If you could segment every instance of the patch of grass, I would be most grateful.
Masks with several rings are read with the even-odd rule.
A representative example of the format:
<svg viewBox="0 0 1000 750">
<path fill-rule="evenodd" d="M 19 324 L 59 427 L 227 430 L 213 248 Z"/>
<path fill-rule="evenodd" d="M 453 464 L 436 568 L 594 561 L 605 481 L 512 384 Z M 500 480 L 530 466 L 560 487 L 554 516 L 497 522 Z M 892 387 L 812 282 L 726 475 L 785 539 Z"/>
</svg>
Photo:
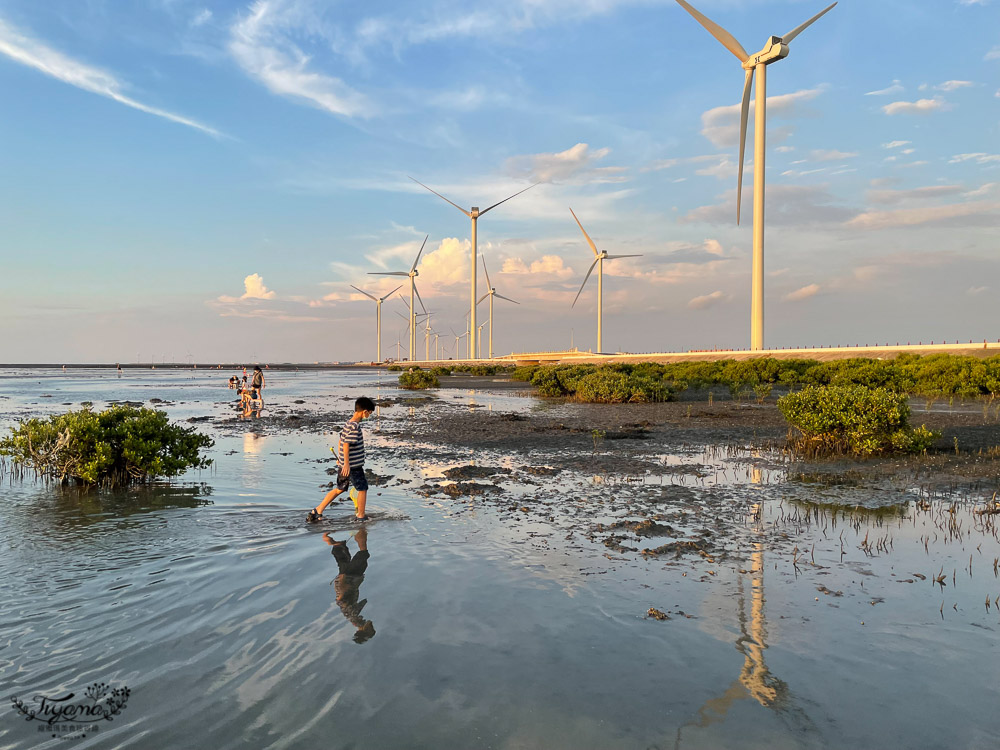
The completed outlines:
<svg viewBox="0 0 1000 750">
<path fill-rule="evenodd" d="M 440 383 L 436 375 L 431 372 L 417 369 L 412 369 L 402 373 L 399 377 L 399 384 L 401 388 L 412 390 L 419 390 L 439 387 Z"/>
</svg>

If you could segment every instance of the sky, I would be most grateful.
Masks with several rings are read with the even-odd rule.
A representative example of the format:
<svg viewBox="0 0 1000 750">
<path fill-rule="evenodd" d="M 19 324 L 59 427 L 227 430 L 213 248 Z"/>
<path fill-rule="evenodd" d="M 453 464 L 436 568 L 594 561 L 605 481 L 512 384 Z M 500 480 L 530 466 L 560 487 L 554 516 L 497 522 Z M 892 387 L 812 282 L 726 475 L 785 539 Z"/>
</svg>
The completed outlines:
<svg viewBox="0 0 1000 750">
<path fill-rule="evenodd" d="M 496 291 L 520 304 L 495 300 L 495 352 L 596 348 L 596 277 L 571 306 L 594 257 L 569 211 L 571 207 L 602 252 L 642 256 L 605 262 L 603 350 L 642 352 L 749 346 L 753 149 L 748 147 L 741 227 L 735 221 L 739 104 L 744 78 L 739 62 L 673 0 L 507 0 L 356 3 L 342 0 L 0 0 L 0 325 L 4 362 L 297 362 L 365 360 L 375 358 L 375 304 L 350 285 L 381 296 L 408 279 L 368 273 L 408 270 L 427 235 L 416 284 L 449 357 L 469 311 L 470 220 L 411 180 L 411 176 L 463 207 L 484 207 L 540 183 L 479 219 L 478 244 Z M 769 347 L 996 339 L 1000 268 L 1000 0 L 844 0 L 790 44 L 790 55 L 767 69 L 765 344 Z M 823 0 L 696 0 L 695 7 L 731 32 L 752 53 L 823 9 Z M 383 356 L 406 355 L 405 302 L 394 296 L 383 307 Z"/>
</svg>

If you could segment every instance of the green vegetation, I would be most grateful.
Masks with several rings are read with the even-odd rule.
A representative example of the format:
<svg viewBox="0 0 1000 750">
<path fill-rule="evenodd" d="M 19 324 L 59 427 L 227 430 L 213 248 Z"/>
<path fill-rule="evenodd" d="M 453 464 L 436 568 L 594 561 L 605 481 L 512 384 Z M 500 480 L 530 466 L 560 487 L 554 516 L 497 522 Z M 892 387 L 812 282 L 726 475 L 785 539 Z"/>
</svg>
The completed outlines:
<svg viewBox="0 0 1000 750">
<path fill-rule="evenodd" d="M 402 366 L 398 364 L 390 364 L 386 369 L 390 372 L 395 372 L 402 371 Z"/>
<path fill-rule="evenodd" d="M 426 371 L 417 369 L 411 369 L 399 375 L 399 384 L 401 388 L 412 390 L 418 390 L 439 387 L 440 383 L 436 375 L 430 371 Z"/>
<path fill-rule="evenodd" d="M 213 440 L 188 428 L 170 424 L 165 412 L 127 406 L 115 406 L 97 414 L 87 408 L 49 417 L 22 420 L 0 444 L 0 455 L 7 456 L 19 470 L 31 470 L 42 476 L 56 478 L 64 483 L 73 480 L 81 484 L 117 487 L 177 476 L 189 468 L 207 468 L 212 462 L 200 456 L 200 451 L 214 445 Z"/>
<path fill-rule="evenodd" d="M 814 360 L 759 358 L 740 360 L 695 361 L 664 364 L 652 363 L 597 365 L 538 365 L 514 368 L 511 372 L 512 379 L 529 382 L 537 386 L 541 395 L 554 396 L 574 395 L 579 377 L 595 371 L 608 370 L 664 382 L 673 392 L 688 387 L 703 388 L 717 385 L 729 389 L 735 399 L 751 390 L 760 401 L 770 396 L 766 386 L 783 386 L 790 389 L 808 385 L 837 386 L 858 385 L 914 395 L 967 398 L 1000 396 L 1000 356 L 983 359 L 945 354 L 925 356 L 905 354 L 891 360 L 858 358 L 819 362 Z"/>
<path fill-rule="evenodd" d="M 675 391 L 682 390 L 687 384 L 667 382 L 658 372 L 659 365 L 644 363 L 640 365 L 565 365 L 520 367 L 511 371 L 511 378 L 518 381 L 529 382 L 537 388 L 540 395 L 553 397 L 566 396 L 585 402 L 614 403 L 667 401 L 671 399 Z"/>
<path fill-rule="evenodd" d="M 437 376 L 450 376 L 452 373 L 452 369 L 448 367 L 442 366 L 437 366 L 431 369 L 431 373 Z"/>
<path fill-rule="evenodd" d="M 500 374 L 512 372 L 515 368 L 511 365 L 490 364 L 492 365 L 452 365 L 451 370 L 456 373 L 460 372 L 475 376 L 493 376 Z"/>
<path fill-rule="evenodd" d="M 785 419 L 803 434 L 794 446 L 805 453 L 816 455 L 847 454 L 866 456 L 895 452 L 912 453 L 925 451 L 939 435 L 922 426 L 914 430 L 908 423 L 910 412 L 906 395 L 897 391 L 882 387 L 872 388 L 862 385 L 831 385 L 827 386 L 809 386 L 778 399 L 778 407 Z"/>
</svg>

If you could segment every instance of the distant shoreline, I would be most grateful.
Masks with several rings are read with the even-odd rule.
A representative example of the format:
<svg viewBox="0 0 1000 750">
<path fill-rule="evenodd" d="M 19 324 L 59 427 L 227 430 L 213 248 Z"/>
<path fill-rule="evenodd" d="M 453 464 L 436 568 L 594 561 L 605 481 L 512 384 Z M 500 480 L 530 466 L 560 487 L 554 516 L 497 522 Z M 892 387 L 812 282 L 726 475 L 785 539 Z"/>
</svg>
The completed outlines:
<svg viewBox="0 0 1000 750">
<path fill-rule="evenodd" d="M 196 364 L 165 363 L 153 365 L 149 364 L 123 363 L 119 366 L 124 370 L 201 370 L 217 372 L 235 371 L 245 369 L 252 370 L 254 364 Z M 103 369 L 116 370 L 117 363 L 80 363 L 70 364 L 16 363 L 18 364 L 0 364 L 0 370 L 25 369 L 56 369 L 60 370 Z M 370 369 L 375 365 L 364 363 L 338 364 L 306 364 L 283 363 L 269 365 L 261 368 L 266 372 L 273 371 L 318 370 Z"/>
</svg>

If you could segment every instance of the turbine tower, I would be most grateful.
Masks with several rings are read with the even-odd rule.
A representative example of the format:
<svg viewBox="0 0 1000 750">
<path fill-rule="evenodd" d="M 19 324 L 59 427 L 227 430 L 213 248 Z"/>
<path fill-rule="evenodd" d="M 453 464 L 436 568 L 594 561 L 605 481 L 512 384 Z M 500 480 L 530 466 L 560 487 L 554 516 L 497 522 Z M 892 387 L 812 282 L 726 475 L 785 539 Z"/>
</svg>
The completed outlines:
<svg viewBox="0 0 1000 750">
<path fill-rule="evenodd" d="M 478 218 L 494 208 L 533 187 L 540 183 L 535 183 L 481 211 L 478 207 L 473 207 L 469 210 L 464 209 L 414 178 L 410 177 L 410 179 L 455 207 L 471 219 L 471 278 L 470 311 L 470 331 L 474 331 L 476 327 L 477 281 L 477 265 L 475 261 L 477 254 L 477 222 Z M 474 337 L 470 336 L 468 349 L 470 359 L 475 359 L 475 346 Z"/>
<path fill-rule="evenodd" d="M 481 256 L 488 286 L 488 292 L 479 299 L 477 304 L 489 297 L 489 337 L 488 335 L 489 347 L 488 355 L 491 360 L 493 357 L 493 300 L 494 296 L 518 305 L 520 303 L 497 293 L 491 283 L 485 261 L 485 257 Z"/>
<path fill-rule="evenodd" d="M 745 72 L 745 80 L 741 108 L 740 139 L 737 201 L 737 224 L 740 220 L 743 167 L 751 90 L 756 73 L 754 168 L 752 294 L 751 325 L 751 350 L 758 351 L 764 348 L 763 324 L 764 314 L 763 288 L 764 284 L 764 221 L 766 118 L 766 66 L 785 58 L 789 52 L 788 45 L 805 29 L 836 6 L 835 2 L 782 37 L 771 36 L 760 52 L 750 55 L 730 33 L 703 15 L 684 0 L 676 0 L 686 10 L 725 47 L 739 59 Z"/>
<path fill-rule="evenodd" d="M 394 293 L 400 289 L 402 285 L 398 286 L 383 297 L 376 297 L 353 285 L 351 285 L 352 288 L 376 302 L 377 320 L 377 362 L 381 362 L 381 309 L 382 303 Z"/>
<path fill-rule="evenodd" d="M 634 257 L 641 257 L 641 255 L 610 255 L 606 252 L 598 251 L 595 244 L 582 225 L 571 208 L 571 213 L 576 221 L 588 244 L 596 256 L 595 260 L 588 271 L 571 307 L 574 307 L 596 265 L 598 269 L 597 321 L 597 353 L 603 352 L 602 343 L 603 292 L 603 260 L 610 260 Z"/>
<path fill-rule="evenodd" d="M 414 305 L 414 295 L 420 302 L 421 308 L 425 310 L 424 306 L 415 285 L 415 278 L 420 274 L 417 270 L 417 265 L 429 235 L 426 235 L 424 240 L 412 265 L 408 272 L 369 272 L 369 275 L 382 275 L 405 276 L 410 278 L 410 295 L 409 308 L 410 312 L 409 325 L 409 360 L 413 361 L 415 353 L 415 323 L 416 315 Z"/>
</svg>

